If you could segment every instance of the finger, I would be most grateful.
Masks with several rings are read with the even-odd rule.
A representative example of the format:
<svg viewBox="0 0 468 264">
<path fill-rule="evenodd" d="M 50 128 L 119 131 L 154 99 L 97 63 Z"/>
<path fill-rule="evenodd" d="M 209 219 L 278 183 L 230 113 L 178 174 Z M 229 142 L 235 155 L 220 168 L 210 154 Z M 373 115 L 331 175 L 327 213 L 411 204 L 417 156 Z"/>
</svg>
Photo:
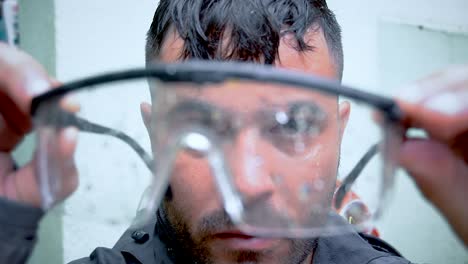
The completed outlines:
<svg viewBox="0 0 468 264">
<path fill-rule="evenodd" d="M 74 127 L 68 127 L 61 131 L 59 135 L 58 146 L 58 157 L 56 157 L 58 161 L 61 166 L 61 173 L 62 177 L 60 179 L 62 183 L 61 186 L 61 190 L 58 195 L 58 199 L 61 200 L 69 196 L 78 186 L 78 172 L 75 163 L 74 156 L 76 148 L 78 136 L 78 129 Z"/>
<path fill-rule="evenodd" d="M 0 113 L 1 117 L 0 126 L 0 151 L 10 152 L 18 142 L 17 138 L 22 138 L 31 128 L 31 122 L 29 115 L 31 97 L 46 90 L 50 87 L 47 75 L 44 69 L 28 55 L 14 48 L 0 43 Z"/>
<path fill-rule="evenodd" d="M 53 155 L 46 158 L 51 161 L 47 165 L 39 163 L 37 155 L 31 162 L 19 170 L 9 175 L 6 181 L 6 192 L 7 198 L 29 204 L 38 207 L 42 206 L 42 199 L 41 188 L 45 188 L 41 184 L 49 183 L 48 187 L 52 190 L 55 201 L 61 201 L 73 192 L 76 188 L 78 184 L 78 176 L 76 167 L 74 161 L 74 154 L 77 142 L 77 130 L 74 128 L 66 128 L 59 133 L 57 144 L 53 146 L 46 146 L 54 149 L 46 153 Z M 46 177 L 48 181 L 44 181 Z"/>
<path fill-rule="evenodd" d="M 419 103 L 441 93 L 449 91 L 466 90 L 466 85 L 468 82 L 468 65 L 460 65 L 456 66 L 452 66 L 441 71 L 432 74 L 426 77 L 403 86 L 399 90 L 399 97 L 410 103 Z"/>
<path fill-rule="evenodd" d="M 13 47 L 0 43 L 0 91 L 16 103 L 22 112 L 29 113 L 30 100 L 32 96 L 34 96 L 44 92 L 50 88 L 49 78 L 44 68 L 29 55 Z"/>
<path fill-rule="evenodd" d="M 69 94 L 71 95 L 67 95 L 62 99 L 61 99 L 59 103 L 61 108 L 66 111 L 72 113 L 76 113 L 80 111 L 81 107 L 81 105 L 79 101 L 74 95 L 75 94 Z"/>
<path fill-rule="evenodd" d="M 468 244 L 468 211 L 468 205 L 466 202 L 468 198 L 468 167 L 465 162 L 453 154 L 447 146 L 439 142 L 428 140 L 409 140 L 402 145 L 400 156 L 400 163 L 409 173 L 413 178 L 423 194 L 430 201 L 442 212 L 462 239 Z"/>
<path fill-rule="evenodd" d="M 59 81 L 53 77 L 49 77 L 49 82 L 53 88 L 55 88 L 63 84 L 62 83 L 62 82 Z"/>
<path fill-rule="evenodd" d="M 433 74 L 426 78 L 402 87 L 398 102 L 406 117 L 405 121 L 407 125 L 424 129 L 434 138 L 445 141 L 467 130 L 468 130 L 468 66 L 455 66 L 440 72 Z"/>
<path fill-rule="evenodd" d="M 468 131 L 468 103 L 466 111 L 461 111 L 455 114 L 447 114 L 436 111 L 426 107 L 425 105 L 408 103 L 402 100 L 396 100 L 404 114 L 404 122 L 406 126 L 424 129 L 432 137 L 438 140 L 446 142 L 467 131 Z"/>
<path fill-rule="evenodd" d="M 3 116 L 0 111 L 0 152 L 4 152 L 6 153 L 10 152 L 13 148 L 15 146 L 21 141 L 24 135 L 23 134 L 18 132 L 14 129 L 10 129 L 10 128 L 3 117 Z"/>
<path fill-rule="evenodd" d="M 5 183 L 6 193 L 6 197 L 9 199 L 27 204 L 34 206 L 39 207 L 41 206 L 40 191 L 38 187 L 38 180 L 35 175 L 35 165 L 33 161 L 22 167 L 20 170 L 19 170 L 8 175 Z"/>
</svg>

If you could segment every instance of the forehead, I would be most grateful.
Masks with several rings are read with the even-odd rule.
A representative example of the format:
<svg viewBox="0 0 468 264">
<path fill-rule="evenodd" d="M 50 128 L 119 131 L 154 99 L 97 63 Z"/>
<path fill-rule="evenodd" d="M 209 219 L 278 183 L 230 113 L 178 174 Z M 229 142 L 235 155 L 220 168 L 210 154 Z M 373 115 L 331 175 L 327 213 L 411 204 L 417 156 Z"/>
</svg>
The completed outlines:
<svg viewBox="0 0 468 264">
<path fill-rule="evenodd" d="M 300 52 L 295 48 L 295 42 L 294 38 L 291 34 L 287 34 L 281 38 L 279 47 L 278 48 L 278 54 L 275 66 L 292 70 L 295 70 L 331 79 L 337 79 L 337 73 L 336 68 L 333 62 L 332 55 L 329 49 L 322 30 L 319 28 L 315 30 L 309 30 L 304 37 L 304 41 L 314 49 L 311 50 Z M 184 46 L 184 41 L 175 30 L 173 27 L 172 29 L 168 31 L 164 39 L 159 56 L 155 60 L 169 63 L 178 61 Z"/>
<path fill-rule="evenodd" d="M 253 82 L 229 82 L 221 85 L 217 85 L 193 92 L 187 92 L 193 96 L 227 107 L 240 107 L 249 108 L 261 104 L 284 105 L 296 101 L 312 101 L 317 102 L 325 108 L 335 109 L 337 98 L 308 90 L 263 83 Z M 305 35 L 304 39 L 308 45 L 314 47 L 313 50 L 299 52 L 295 47 L 294 38 L 290 35 L 285 35 L 280 42 L 277 59 L 275 66 L 281 68 L 310 74 L 325 78 L 333 79 L 337 79 L 337 72 L 331 54 L 329 50 L 322 30 L 319 29 L 315 30 L 311 30 Z M 164 62 L 171 63 L 180 60 L 180 56 L 183 49 L 184 41 L 180 37 L 176 31 L 173 29 L 168 31 L 163 43 L 160 54 L 157 60 Z"/>
<path fill-rule="evenodd" d="M 253 112 L 264 109 L 285 108 L 297 103 L 307 103 L 315 105 L 330 113 L 336 111 L 336 97 L 302 88 L 262 82 L 233 80 L 218 84 L 206 85 L 201 87 L 189 85 L 175 88 L 176 93 L 180 99 L 194 99 L 205 102 L 218 107 L 236 112 Z"/>
</svg>

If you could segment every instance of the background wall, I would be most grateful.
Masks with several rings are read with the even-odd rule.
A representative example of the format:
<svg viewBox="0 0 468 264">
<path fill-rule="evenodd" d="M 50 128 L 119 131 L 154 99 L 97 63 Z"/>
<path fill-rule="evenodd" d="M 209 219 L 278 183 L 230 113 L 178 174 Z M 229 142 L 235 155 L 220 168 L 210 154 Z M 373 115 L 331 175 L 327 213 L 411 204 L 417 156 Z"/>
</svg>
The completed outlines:
<svg viewBox="0 0 468 264">
<path fill-rule="evenodd" d="M 441 1 L 398 0 L 394 1 L 357 0 L 353 1 L 337 0 L 328 0 L 330 8 L 334 11 L 343 30 L 343 40 L 345 59 L 344 82 L 371 91 L 387 95 L 402 95 L 403 91 L 397 89 L 401 85 L 452 64 L 468 62 L 468 19 L 465 14 L 468 10 L 468 1 L 461 0 Z M 426 202 L 406 173 L 400 171 L 397 176 L 395 188 L 388 210 L 378 225 L 382 237 L 396 247 L 406 257 L 416 263 L 468 263 L 468 253 L 436 210 Z"/>
<path fill-rule="evenodd" d="M 46 69 L 51 75 L 55 75 L 56 64 L 55 27 L 55 12 L 53 0 L 36 1 L 24 0 L 20 0 L 19 3 L 21 10 L 19 14 L 20 34 L 21 41 L 20 46 L 38 60 Z M 39 237 L 41 242 L 37 246 L 35 251 L 29 263 L 63 263 L 63 250 L 62 207 L 60 206 L 50 211 L 44 218 L 40 225 Z M 29 135 L 22 143 L 20 147 L 15 151 L 14 156 L 19 165 L 27 163 L 31 159 L 35 143 L 35 135 Z"/>
<path fill-rule="evenodd" d="M 373 91 L 389 95 L 396 94 L 400 85 L 449 64 L 456 62 L 468 62 L 466 39 L 468 32 L 468 2 L 464 0 L 439 1 L 433 0 L 386 1 L 380 0 L 329 0 L 329 5 L 335 12 L 342 27 L 345 52 L 345 65 L 344 82 Z M 144 65 L 144 47 L 145 33 L 149 26 L 157 1 L 153 0 L 128 1 L 122 0 L 103 0 L 97 1 L 21 0 L 20 5 L 20 26 L 22 46 L 45 65 L 60 80 L 65 81 L 94 73 L 115 69 Z M 390 210 L 379 225 L 383 238 L 389 241 L 408 258 L 417 263 L 468 263 L 468 254 L 436 211 L 426 203 L 407 176 L 400 172 Z M 41 241 L 34 259 L 29 263 L 62 263 L 87 255 L 98 245 L 111 247 L 125 227 L 121 225 L 93 225 L 93 219 L 86 224 L 70 216 L 67 209 L 82 205 L 80 201 L 72 198 L 64 207 L 56 209 L 42 224 Z M 18 152 L 17 157 L 25 160 L 29 158 L 34 142 L 28 141 Z M 84 179 L 98 186 L 99 181 Z M 120 194 L 131 197 L 131 193 Z"/>
</svg>

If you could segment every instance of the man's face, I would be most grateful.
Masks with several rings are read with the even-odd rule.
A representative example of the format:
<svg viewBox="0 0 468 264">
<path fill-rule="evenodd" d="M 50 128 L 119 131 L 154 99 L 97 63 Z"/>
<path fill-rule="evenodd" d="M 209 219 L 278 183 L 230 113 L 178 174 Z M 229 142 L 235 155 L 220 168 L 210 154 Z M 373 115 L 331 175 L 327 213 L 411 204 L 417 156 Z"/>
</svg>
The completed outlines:
<svg viewBox="0 0 468 264">
<path fill-rule="evenodd" d="M 233 114 L 246 124 L 231 137 L 228 143 L 223 143 L 222 149 L 232 174 L 236 190 L 242 195 L 247 207 L 252 206 L 257 213 L 251 217 L 254 224 L 268 223 L 268 219 L 280 218 L 285 214 L 301 223 L 301 208 L 315 203 L 329 205 L 335 184 L 341 137 L 349 112 L 349 105 L 345 102 L 337 107 L 337 98 L 299 89 L 251 83 L 228 83 L 221 86 L 199 90 L 195 93 L 183 91 L 179 92 L 179 96 L 220 111 Z M 163 207 L 167 218 L 175 230 L 178 240 L 193 257 L 204 263 L 300 263 L 310 261 L 314 243 L 306 240 L 296 240 L 277 238 L 258 238 L 241 232 L 233 226 L 223 209 L 222 201 L 208 159 L 182 151 L 177 155 L 173 169 L 170 182 L 173 197 L 164 201 Z M 319 135 L 309 141 L 304 134 L 300 149 L 296 146 L 290 136 L 277 135 L 268 129 L 268 135 L 257 129 L 263 121 L 261 114 L 268 113 L 267 109 L 280 109 L 286 112 L 298 105 L 302 105 L 321 108 L 322 124 Z M 328 78 L 336 78 L 336 71 L 322 32 L 310 32 L 305 39 L 316 48 L 312 51 L 298 52 L 286 35 L 282 40 L 279 49 L 278 67 L 300 71 Z M 159 60 L 166 62 L 175 62 L 179 57 L 183 42 L 176 33 L 168 35 L 164 43 Z M 290 193 L 300 193 L 307 182 L 316 182 L 319 180 L 321 184 L 320 190 L 309 196 L 307 201 L 285 199 L 285 189 Z M 281 176 L 283 186 L 280 190 L 274 182 L 276 176 Z M 256 179 L 256 184 L 251 182 L 252 177 Z M 278 224 L 273 220 L 272 225 Z"/>
</svg>

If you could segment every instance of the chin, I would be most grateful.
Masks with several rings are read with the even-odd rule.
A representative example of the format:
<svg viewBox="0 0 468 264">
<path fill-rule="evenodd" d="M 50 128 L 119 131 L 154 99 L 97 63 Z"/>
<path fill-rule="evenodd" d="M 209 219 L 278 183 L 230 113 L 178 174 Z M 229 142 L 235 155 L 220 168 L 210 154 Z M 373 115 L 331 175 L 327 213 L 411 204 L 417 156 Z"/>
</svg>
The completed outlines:
<svg viewBox="0 0 468 264">
<path fill-rule="evenodd" d="M 239 263 L 255 263 L 276 264 L 289 263 L 280 260 L 287 256 L 291 245 L 285 240 L 267 240 L 263 241 L 251 241 L 247 242 L 241 241 L 229 241 L 229 243 L 217 243 L 210 248 L 212 258 L 205 262 L 210 263 L 222 264 Z M 250 243 L 252 247 L 248 248 L 249 245 L 246 243 Z"/>
</svg>

